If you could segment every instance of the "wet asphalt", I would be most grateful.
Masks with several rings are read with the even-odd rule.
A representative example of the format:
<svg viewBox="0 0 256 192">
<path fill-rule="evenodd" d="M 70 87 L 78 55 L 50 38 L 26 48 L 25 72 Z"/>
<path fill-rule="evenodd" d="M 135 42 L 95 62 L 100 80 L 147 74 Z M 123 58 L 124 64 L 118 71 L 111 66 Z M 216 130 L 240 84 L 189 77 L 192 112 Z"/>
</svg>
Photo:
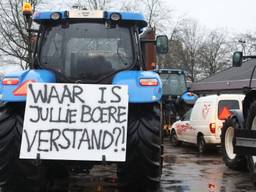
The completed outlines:
<svg viewBox="0 0 256 192">
<path fill-rule="evenodd" d="M 254 187 L 250 174 L 247 172 L 241 172 L 232 170 L 226 167 L 222 159 L 221 149 L 217 148 L 208 150 L 205 154 L 199 155 L 196 147 L 188 144 L 183 144 L 182 146 L 176 147 L 171 145 L 168 139 L 166 139 L 165 142 L 164 167 L 161 182 L 161 191 L 164 192 L 170 191 L 179 192 L 249 192 L 256 191 L 256 187 Z"/>
<path fill-rule="evenodd" d="M 160 192 L 235 192 L 251 192 L 256 191 L 256 187 L 253 185 L 250 174 L 247 172 L 241 172 L 232 170 L 226 167 L 223 162 L 220 149 L 211 150 L 202 155 L 199 155 L 196 147 L 188 144 L 183 144 L 182 146 L 176 147 L 172 146 L 168 138 L 165 138 L 164 143 L 164 161 Z M 118 192 L 116 173 L 116 165 L 99 165 L 101 166 L 96 166 L 88 173 L 73 174 L 69 180 L 69 192 Z"/>
<path fill-rule="evenodd" d="M 212 149 L 208 151 L 203 155 L 199 155 L 196 147 L 188 144 L 183 144 L 182 146 L 176 147 L 172 146 L 168 138 L 166 138 L 164 142 L 165 149 L 164 154 L 164 164 L 161 182 L 161 192 L 235 192 L 251 192 L 256 191 L 256 187 L 253 185 L 250 174 L 247 172 L 241 172 L 232 170 L 226 167 L 223 162 L 220 148 L 216 149 Z M 110 166 L 96 166 L 91 170 L 90 175 L 83 174 L 71 176 L 70 188 L 70 192 L 83 192 L 88 191 L 103 192 L 118 192 L 116 184 L 116 170 L 114 165 Z"/>
</svg>

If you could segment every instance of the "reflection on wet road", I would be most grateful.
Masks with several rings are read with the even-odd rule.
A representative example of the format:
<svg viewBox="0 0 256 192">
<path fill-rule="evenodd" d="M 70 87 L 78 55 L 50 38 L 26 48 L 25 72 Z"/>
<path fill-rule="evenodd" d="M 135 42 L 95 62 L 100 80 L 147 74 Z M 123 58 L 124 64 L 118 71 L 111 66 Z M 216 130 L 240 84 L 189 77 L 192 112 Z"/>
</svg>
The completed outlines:
<svg viewBox="0 0 256 192">
<path fill-rule="evenodd" d="M 243 172 L 239 172 L 231 170 L 224 165 L 222 160 L 221 153 L 217 150 L 212 150 L 202 155 L 198 155 L 196 148 L 187 144 L 180 147 L 173 147 L 166 139 L 165 144 L 164 167 L 162 176 L 161 187 L 162 192 L 172 191 L 179 192 L 202 192 L 243 192 L 256 191 L 251 181 L 249 173 Z"/>
<path fill-rule="evenodd" d="M 118 192 L 117 183 L 116 170 L 116 166 L 114 165 L 109 165 L 105 166 L 96 166 L 91 170 L 89 175 L 87 174 L 81 174 L 73 175 L 70 180 L 70 192 Z"/>
<path fill-rule="evenodd" d="M 240 172 L 231 170 L 224 165 L 222 160 L 221 153 L 217 150 L 213 150 L 203 155 L 198 155 L 196 148 L 194 146 L 184 145 L 180 147 L 174 147 L 170 144 L 169 139 L 165 139 L 164 167 L 161 182 L 161 192 L 251 192 L 256 191 L 256 187 L 253 186 L 249 173 L 245 172 Z M 118 192 L 116 173 L 116 165 L 107 165 L 105 166 L 95 166 L 90 172 L 90 174 L 83 173 L 71 175 L 69 182 L 69 192 Z"/>
<path fill-rule="evenodd" d="M 180 147 L 173 147 L 167 138 L 165 141 L 164 165 L 161 183 L 161 192 L 168 192 L 172 191 L 177 192 L 230 192 L 249 192 L 256 191 L 251 181 L 250 175 L 248 173 L 235 171 L 228 169 L 223 163 L 221 153 L 217 150 L 212 150 L 205 154 L 199 156 L 195 147 L 187 144 Z M 115 166 L 95 166 L 89 175 L 76 175 L 72 177 L 70 189 L 71 192 L 93 191 L 115 192 L 119 190 L 116 187 L 116 186 Z"/>
<path fill-rule="evenodd" d="M 161 192 L 238 192 L 249 192 L 256 191 L 251 181 L 250 175 L 245 172 L 239 172 L 228 169 L 223 163 L 221 153 L 217 150 L 213 150 L 203 155 L 199 156 L 195 147 L 187 145 L 184 145 L 180 147 L 172 147 L 168 139 L 165 139 L 164 167 L 161 182 Z M 115 172 L 116 170 L 114 165 L 110 166 L 95 166 L 89 175 L 75 175 L 71 178 L 70 187 L 70 192 L 78 192 L 91 191 L 102 192 L 100 191 L 109 192 L 117 192 L 118 190 L 116 186 L 116 177 Z"/>
</svg>

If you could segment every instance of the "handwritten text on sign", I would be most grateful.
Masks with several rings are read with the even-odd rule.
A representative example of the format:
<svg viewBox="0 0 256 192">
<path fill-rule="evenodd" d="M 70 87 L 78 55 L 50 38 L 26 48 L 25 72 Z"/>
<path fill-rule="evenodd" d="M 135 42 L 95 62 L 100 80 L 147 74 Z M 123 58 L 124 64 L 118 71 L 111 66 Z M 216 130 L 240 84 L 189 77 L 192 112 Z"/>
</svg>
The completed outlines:
<svg viewBox="0 0 256 192">
<path fill-rule="evenodd" d="M 107 161 L 125 161 L 126 149 L 127 122 L 128 120 L 128 86 L 108 85 L 63 84 L 55 84 L 33 83 L 28 85 L 27 102 L 22 137 L 22 142 L 20 154 L 20 158 L 25 159 L 35 159 L 39 153 L 41 159 L 85 160 L 94 161 L 101 161 L 104 154 Z"/>
</svg>

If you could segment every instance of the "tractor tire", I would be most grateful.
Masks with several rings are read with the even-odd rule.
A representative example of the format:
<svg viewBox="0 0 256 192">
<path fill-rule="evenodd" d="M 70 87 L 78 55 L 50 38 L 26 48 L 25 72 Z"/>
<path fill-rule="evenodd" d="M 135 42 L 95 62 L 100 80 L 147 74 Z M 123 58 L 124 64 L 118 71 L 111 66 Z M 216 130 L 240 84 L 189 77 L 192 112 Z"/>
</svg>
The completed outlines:
<svg viewBox="0 0 256 192">
<path fill-rule="evenodd" d="M 203 136 L 201 135 L 202 136 L 198 136 L 197 143 L 198 150 L 199 154 L 202 154 L 206 152 L 206 144 Z"/>
<path fill-rule="evenodd" d="M 223 160 L 226 166 L 234 170 L 245 170 L 246 168 L 246 159 L 244 155 L 238 155 L 234 153 L 233 152 L 234 146 L 233 148 L 234 131 L 235 129 L 239 129 L 240 127 L 238 120 L 235 118 L 229 118 L 224 122 L 221 135 L 221 144 L 223 156 Z"/>
<path fill-rule="evenodd" d="M 175 146 L 179 146 L 183 143 L 177 139 L 177 135 L 175 130 L 172 130 L 170 136 L 170 140 L 172 145 Z"/>
<path fill-rule="evenodd" d="M 121 191 L 148 192 L 159 191 L 162 165 L 161 160 L 161 147 L 162 139 L 161 132 L 160 111 L 156 104 L 142 104 L 136 105 L 129 105 L 128 132 L 127 139 L 127 145 L 126 162 L 118 164 L 118 168 L 117 172 L 118 178 L 118 183 Z"/>
<path fill-rule="evenodd" d="M 24 105 L 17 104 L 17 105 L 4 104 L 0 106 L 0 158 L 0 188 L 2 188 L 2 192 L 45 192 L 45 186 L 44 179 L 40 176 L 45 174 L 41 166 L 37 166 L 37 162 L 32 160 L 19 160 L 19 154 L 20 150 L 22 129 L 23 129 Z"/>
<path fill-rule="evenodd" d="M 248 114 L 246 120 L 246 129 L 249 130 L 255 130 L 256 128 L 256 101 L 254 101 L 250 106 L 248 112 Z M 247 165 L 249 172 L 253 175 L 254 183 L 256 183 L 256 156 L 247 155 L 246 157 L 247 161 Z"/>
</svg>

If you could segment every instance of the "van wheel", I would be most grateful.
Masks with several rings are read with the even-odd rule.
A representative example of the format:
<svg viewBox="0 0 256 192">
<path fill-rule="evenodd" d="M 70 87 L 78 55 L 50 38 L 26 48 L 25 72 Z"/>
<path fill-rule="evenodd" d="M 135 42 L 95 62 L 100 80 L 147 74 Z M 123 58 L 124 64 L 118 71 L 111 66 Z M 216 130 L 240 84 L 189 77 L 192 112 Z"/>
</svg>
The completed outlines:
<svg viewBox="0 0 256 192">
<path fill-rule="evenodd" d="M 245 156 L 241 155 L 238 155 L 233 152 L 234 146 L 233 148 L 234 131 L 235 129 L 239 129 L 240 127 L 239 123 L 236 118 L 228 118 L 224 123 L 222 130 L 221 137 L 221 144 L 223 156 L 223 160 L 226 166 L 234 170 L 245 170 L 246 168 L 246 160 Z"/>
<path fill-rule="evenodd" d="M 198 152 L 201 154 L 205 152 L 206 150 L 206 146 L 205 141 L 202 135 L 198 137 L 197 145 L 198 147 Z"/>
<path fill-rule="evenodd" d="M 171 142 L 172 145 L 175 146 L 180 146 L 182 144 L 181 141 L 180 142 L 177 138 L 177 135 L 175 130 L 172 130 L 170 138 Z"/>
</svg>

